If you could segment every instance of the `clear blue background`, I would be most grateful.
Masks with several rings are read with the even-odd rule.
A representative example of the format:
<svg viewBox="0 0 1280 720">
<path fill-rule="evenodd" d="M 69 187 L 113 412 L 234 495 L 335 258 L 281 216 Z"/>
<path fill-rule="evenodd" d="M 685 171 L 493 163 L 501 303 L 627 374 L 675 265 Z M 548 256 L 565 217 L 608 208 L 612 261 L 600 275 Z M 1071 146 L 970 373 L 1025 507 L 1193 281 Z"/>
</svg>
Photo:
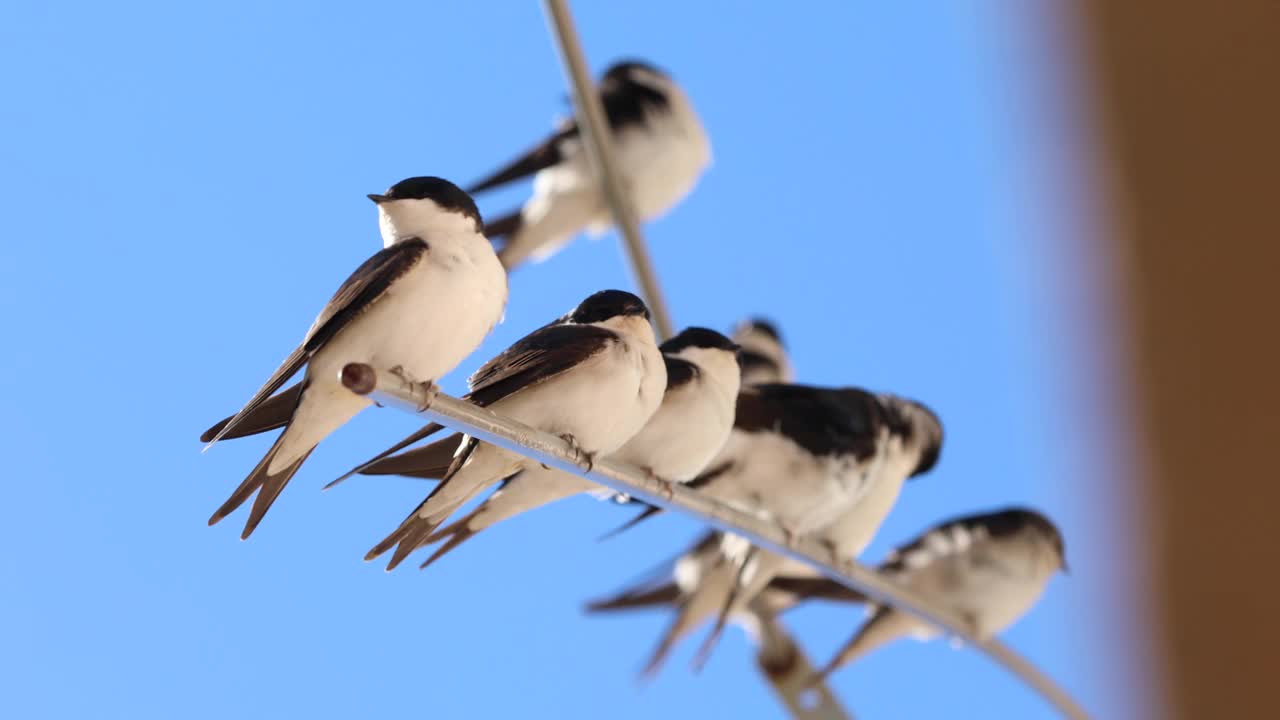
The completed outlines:
<svg viewBox="0 0 1280 720">
<path fill-rule="evenodd" d="M 534 142 L 564 109 L 565 84 L 537 3 L 40 3 L 0 7 L 0 183 L 6 400 L 0 431 L 7 466 L 0 564 L 0 717 L 779 717 L 782 710 L 753 672 L 747 640 L 734 630 L 700 676 L 686 670 L 696 642 L 685 643 L 658 681 L 641 688 L 635 674 L 667 618 L 654 613 L 601 619 L 581 615 L 582 601 L 613 590 L 679 549 L 697 526 L 672 517 L 602 545 L 592 540 L 628 514 L 582 498 L 503 525 L 426 572 L 386 573 L 359 558 L 423 496 L 427 486 L 404 479 L 366 479 L 322 495 L 319 486 L 417 424 L 409 416 L 368 411 L 315 453 L 250 542 L 238 541 L 243 512 L 211 530 L 204 521 L 267 449 L 266 438 L 224 444 L 201 456 L 198 432 L 241 405 L 300 336 L 336 285 L 379 244 L 369 194 L 416 173 L 470 181 Z M 1054 581 L 1042 603 L 1006 636 L 1104 718 L 1141 715 L 1134 643 L 1122 602 L 1134 574 L 1114 545 L 1130 535 L 1115 529 L 1127 482 L 1108 393 L 1103 292 L 1091 278 L 1089 202 L 1078 184 L 1082 133 L 1059 15 L 1016 14 L 1011 3 L 764 4 L 575 3 L 586 52 L 597 70 L 618 57 L 643 56 L 671 70 L 690 92 L 714 140 L 715 164 L 688 202 L 646 229 L 676 321 L 726 329 L 746 313 L 766 313 L 782 326 L 803 381 L 890 390 L 927 400 L 944 418 L 948 442 L 936 472 L 911 484 L 867 559 L 947 516 L 1018 502 L 1041 507 L 1064 526 L 1075 574 Z M 1049 717 L 1047 706 L 978 653 L 903 642 L 836 676 L 833 687 L 860 717 Z M 469 369 L 595 289 L 631 284 L 614 240 L 579 241 L 548 263 L 515 274 L 506 321 L 444 386 L 458 392 Z M 862 617 L 853 607 L 812 607 L 787 619 L 816 660 L 826 659 Z M 525 188 L 480 199 L 485 213 L 502 212 L 520 201 Z"/>
</svg>

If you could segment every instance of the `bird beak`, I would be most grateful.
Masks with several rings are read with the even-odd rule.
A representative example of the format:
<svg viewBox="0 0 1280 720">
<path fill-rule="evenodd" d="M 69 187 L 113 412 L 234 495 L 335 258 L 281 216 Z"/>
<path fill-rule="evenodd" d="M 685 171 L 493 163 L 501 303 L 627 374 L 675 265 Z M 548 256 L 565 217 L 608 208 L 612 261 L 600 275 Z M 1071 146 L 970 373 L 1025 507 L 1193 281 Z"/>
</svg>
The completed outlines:
<svg viewBox="0 0 1280 720">
<path fill-rule="evenodd" d="M 381 204 L 389 199 L 384 195 L 378 194 L 368 194 L 367 197 L 376 204 Z"/>
</svg>

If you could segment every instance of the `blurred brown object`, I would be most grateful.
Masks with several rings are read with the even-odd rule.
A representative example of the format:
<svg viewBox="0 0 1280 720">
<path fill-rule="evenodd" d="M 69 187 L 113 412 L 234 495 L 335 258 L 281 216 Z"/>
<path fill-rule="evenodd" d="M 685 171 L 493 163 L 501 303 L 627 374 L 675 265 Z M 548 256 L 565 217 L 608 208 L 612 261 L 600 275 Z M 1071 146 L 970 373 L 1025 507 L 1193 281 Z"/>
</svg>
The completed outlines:
<svg viewBox="0 0 1280 720">
<path fill-rule="evenodd" d="M 1082 5 L 1084 49 L 1098 100 L 1115 233 L 1131 323 L 1132 375 L 1138 381 L 1139 416 L 1150 452 L 1148 481 L 1154 584 L 1146 598 L 1159 620 L 1167 706 L 1177 717 L 1280 718 L 1276 649 L 1280 644 L 1277 601 L 1280 591 L 1280 475 L 1275 448 L 1280 447 L 1280 47 L 1280 1 L 1236 0 L 1229 2 L 1086 0 Z"/>
</svg>

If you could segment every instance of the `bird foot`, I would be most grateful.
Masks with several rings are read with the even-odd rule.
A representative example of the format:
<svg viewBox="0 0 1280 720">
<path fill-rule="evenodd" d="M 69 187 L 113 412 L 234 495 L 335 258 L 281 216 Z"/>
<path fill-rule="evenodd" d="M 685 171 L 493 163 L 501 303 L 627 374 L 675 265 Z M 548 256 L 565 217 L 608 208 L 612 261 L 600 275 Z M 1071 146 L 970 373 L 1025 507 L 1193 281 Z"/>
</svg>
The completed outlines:
<svg viewBox="0 0 1280 720">
<path fill-rule="evenodd" d="M 422 413 L 428 410 L 434 402 L 439 392 L 439 388 L 432 380 L 428 380 L 414 383 L 415 394 L 422 398 L 417 408 L 417 413 Z"/>
<path fill-rule="evenodd" d="M 819 543 L 824 549 L 827 554 L 827 558 L 830 565 L 837 568 L 842 565 L 843 559 L 840 554 L 838 544 L 833 540 L 829 538 L 820 538 Z"/>
<path fill-rule="evenodd" d="M 581 448 L 575 436 L 570 433 L 564 433 L 559 436 L 570 446 L 570 451 L 573 456 L 574 463 L 580 466 L 584 466 L 585 472 L 591 472 L 594 468 L 595 454 L 587 452 Z"/>
<path fill-rule="evenodd" d="M 662 496 L 669 502 L 674 499 L 674 483 L 661 477 L 650 468 L 644 468 L 646 476 L 651 484 L 655 484 L 660 486 Z"/>
<path fill-rule="evenodd" d="M 402 365 L 396 365 L 386 372 L 396 377 L 413 390 L 413 394 L 421 399 L 417 406 L 417 412 L 421 413 L 429 409 L 435 398 L 439 394 L 439 389 L 432 380 L 417 381 L 406 371 Z"/>
</svg>

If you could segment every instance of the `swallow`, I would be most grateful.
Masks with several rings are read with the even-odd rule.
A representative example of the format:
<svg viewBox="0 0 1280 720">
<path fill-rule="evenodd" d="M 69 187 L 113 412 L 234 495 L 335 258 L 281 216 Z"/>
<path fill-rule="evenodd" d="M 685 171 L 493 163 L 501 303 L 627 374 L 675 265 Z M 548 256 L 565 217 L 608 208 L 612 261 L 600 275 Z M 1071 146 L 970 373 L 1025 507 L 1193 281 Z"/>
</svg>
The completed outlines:
<svg viewBox="0 0 1280 720">
<path fill-rule="evenodd" d="M 667 385 L 661 405 L 637 435 L 608 457 L 612 460 L 630 464 L 663 481 L 685 483 L 697 475 L 723 446 L 732 427 L 740 376 L 736 344 L 718 332 L 696 327 L 687 329 L 660 345 L 667 372 Z M 511 517 L 574 495 L 600 491 L 597 485 L 580 477 L 552 468 L 528 467 L 504 481 L 501 487 L 469 514 L 434 533 L 426 543 L 443 543 L 421 567 L 426 567 L 483 530 Z M 368 474 L 379 474 L 377 463 L 362 471 Z M 440 470 L 441 453 L 436 452 L 434 471 Z M 417 476 L 432 469 L 416 465 Z"/>
<path fill-rule="evenodd" d="M 431 382 L 448 373 L 478 346 L 502 316 L 507 296 L 506 275 L 482 232 L 483 222 L 472 197 L 448 181 L 433 177 L 415 177 L 397 183 L 384 194 L 370 196 L 385 215 L 395 218 L 398 239 L 368 259 L 339 287 L 299 344 L 240 411 L 206 431 L 201 439 L 211 445 L 221 440 L 284 428 L 263 459 L 208 521 L 215 525 L 257 493 L 241 537 L 248 538 L 294 474 L 321 441 L 371 403 L 340 385 L 339 372 L 347 363 L 360 362 L 394 370 L 415 382 Z M 272 396 L 305 366 L 303 381 Z"/>
<path fill-rule="evenodd" d="M 608 290 L 591 295 L 566 316 L 527 335 L 479 369 L 469 380 L 470 390 L 466 399 L 499 415 L 564 438 L 587 463 L 620 448 L 639 431 L 660 406 L 667 383 L 666 367 L 656 342 L 646 306 L 637 296 L 622 291 Z M 434 490 L 395 530 L 370 550 L 365 559 L 372 560 L 394 548 L 387 570 L 391 570 L 422 545 L 455 510 L 492 485 L 538 463 L 517 454 L 463 435 L 459 439 L 447 470 Z"/>
<path fill-rule="evenodd" d="M 750 318 L 739 324 L 732 332 L 732 339 L 741 346 L 742 384 L 749 385 L 771 383 L 790 383 L 794 381 L 794 374 L 786 349 L 776 325 L 761 318 Z"/>
<path fill-rule="evenodd" d="M 1067 570 L 1063 537 L 1052 521 L 1035 510 L 1017 507 L 948 520 L 891 552 L 878 569 L 888 579 L 964 620 L 973 633 L 983 640 L 996 636 L 1030 611 L 1057 572 Z M 835 670 L 852 663 L 881 647 L 909 635 L 926 639 L 938 636 L 934 627 L 892 607 L 869 604 L 870 617 L 815 677 L 815 682 L 823 680 Z M 806 598 L 823 598 L 844 601 L 866 601 L 855 591 L 834 588 L 832 581 L 804 579 L 797 585 L 780 578 L 776 583 L 780 590 L 794 592 Z"/>
<path fill-rule="evenodd" d="M 928 472 L 938 461 L 942 438 L 941 422 L 924 404 L 891 395 L 879 395 L 855 388 L 830 389 L 799 385 L 768 384 L 745 388 L 739 395 L 734 431 L 720 455 L 692 485 L 717 500 L 778 522 L 792 535 L 816 537 L 836 556 L 849 553 L 848 539 L 831 534 L 839 520 L 884 487 L 894 499 L 905 479 Z M 719 612 L 717 624 L 699 656 L 704 659 L 727 619 L 742 612 L 789 563 L 784 557 L 758 549 L 739 536 L 716 533 L 706 537 L 675 568 L 676 587 L 654 595 L 662 587 L 642 587 L 594 605 L 593 609 L 616 609 L 637 605 L 637 597 L 676 597 L 677 615 L 645 667 L 645 674 L 656 673 L 676 641 Z"/>
<path fill-rule="evenodd" d="M 667 73 L 645 62 L 625 61 L 609 67 L 597 87 L 612 136 L 615 162 L 630 193 L 636 214 L 644 222 L 663 215 L 689 194 L 711 161 L 710 141 L 687 95 Z M 502 168 L 467 189 L 474 194 L 534 175 L 532 197 L 518 210 L 488 223 L 485 230 L 491 239 L 505 239 L 498 256 L 506 268 L 513 269 L 531 256 L 538 261 L 549 257 L 584 230 L 599 234 L 612 224 L 612 214 L 591 165 L 577 123 L 570 119 L 549 137 Z"/>
</svg>

